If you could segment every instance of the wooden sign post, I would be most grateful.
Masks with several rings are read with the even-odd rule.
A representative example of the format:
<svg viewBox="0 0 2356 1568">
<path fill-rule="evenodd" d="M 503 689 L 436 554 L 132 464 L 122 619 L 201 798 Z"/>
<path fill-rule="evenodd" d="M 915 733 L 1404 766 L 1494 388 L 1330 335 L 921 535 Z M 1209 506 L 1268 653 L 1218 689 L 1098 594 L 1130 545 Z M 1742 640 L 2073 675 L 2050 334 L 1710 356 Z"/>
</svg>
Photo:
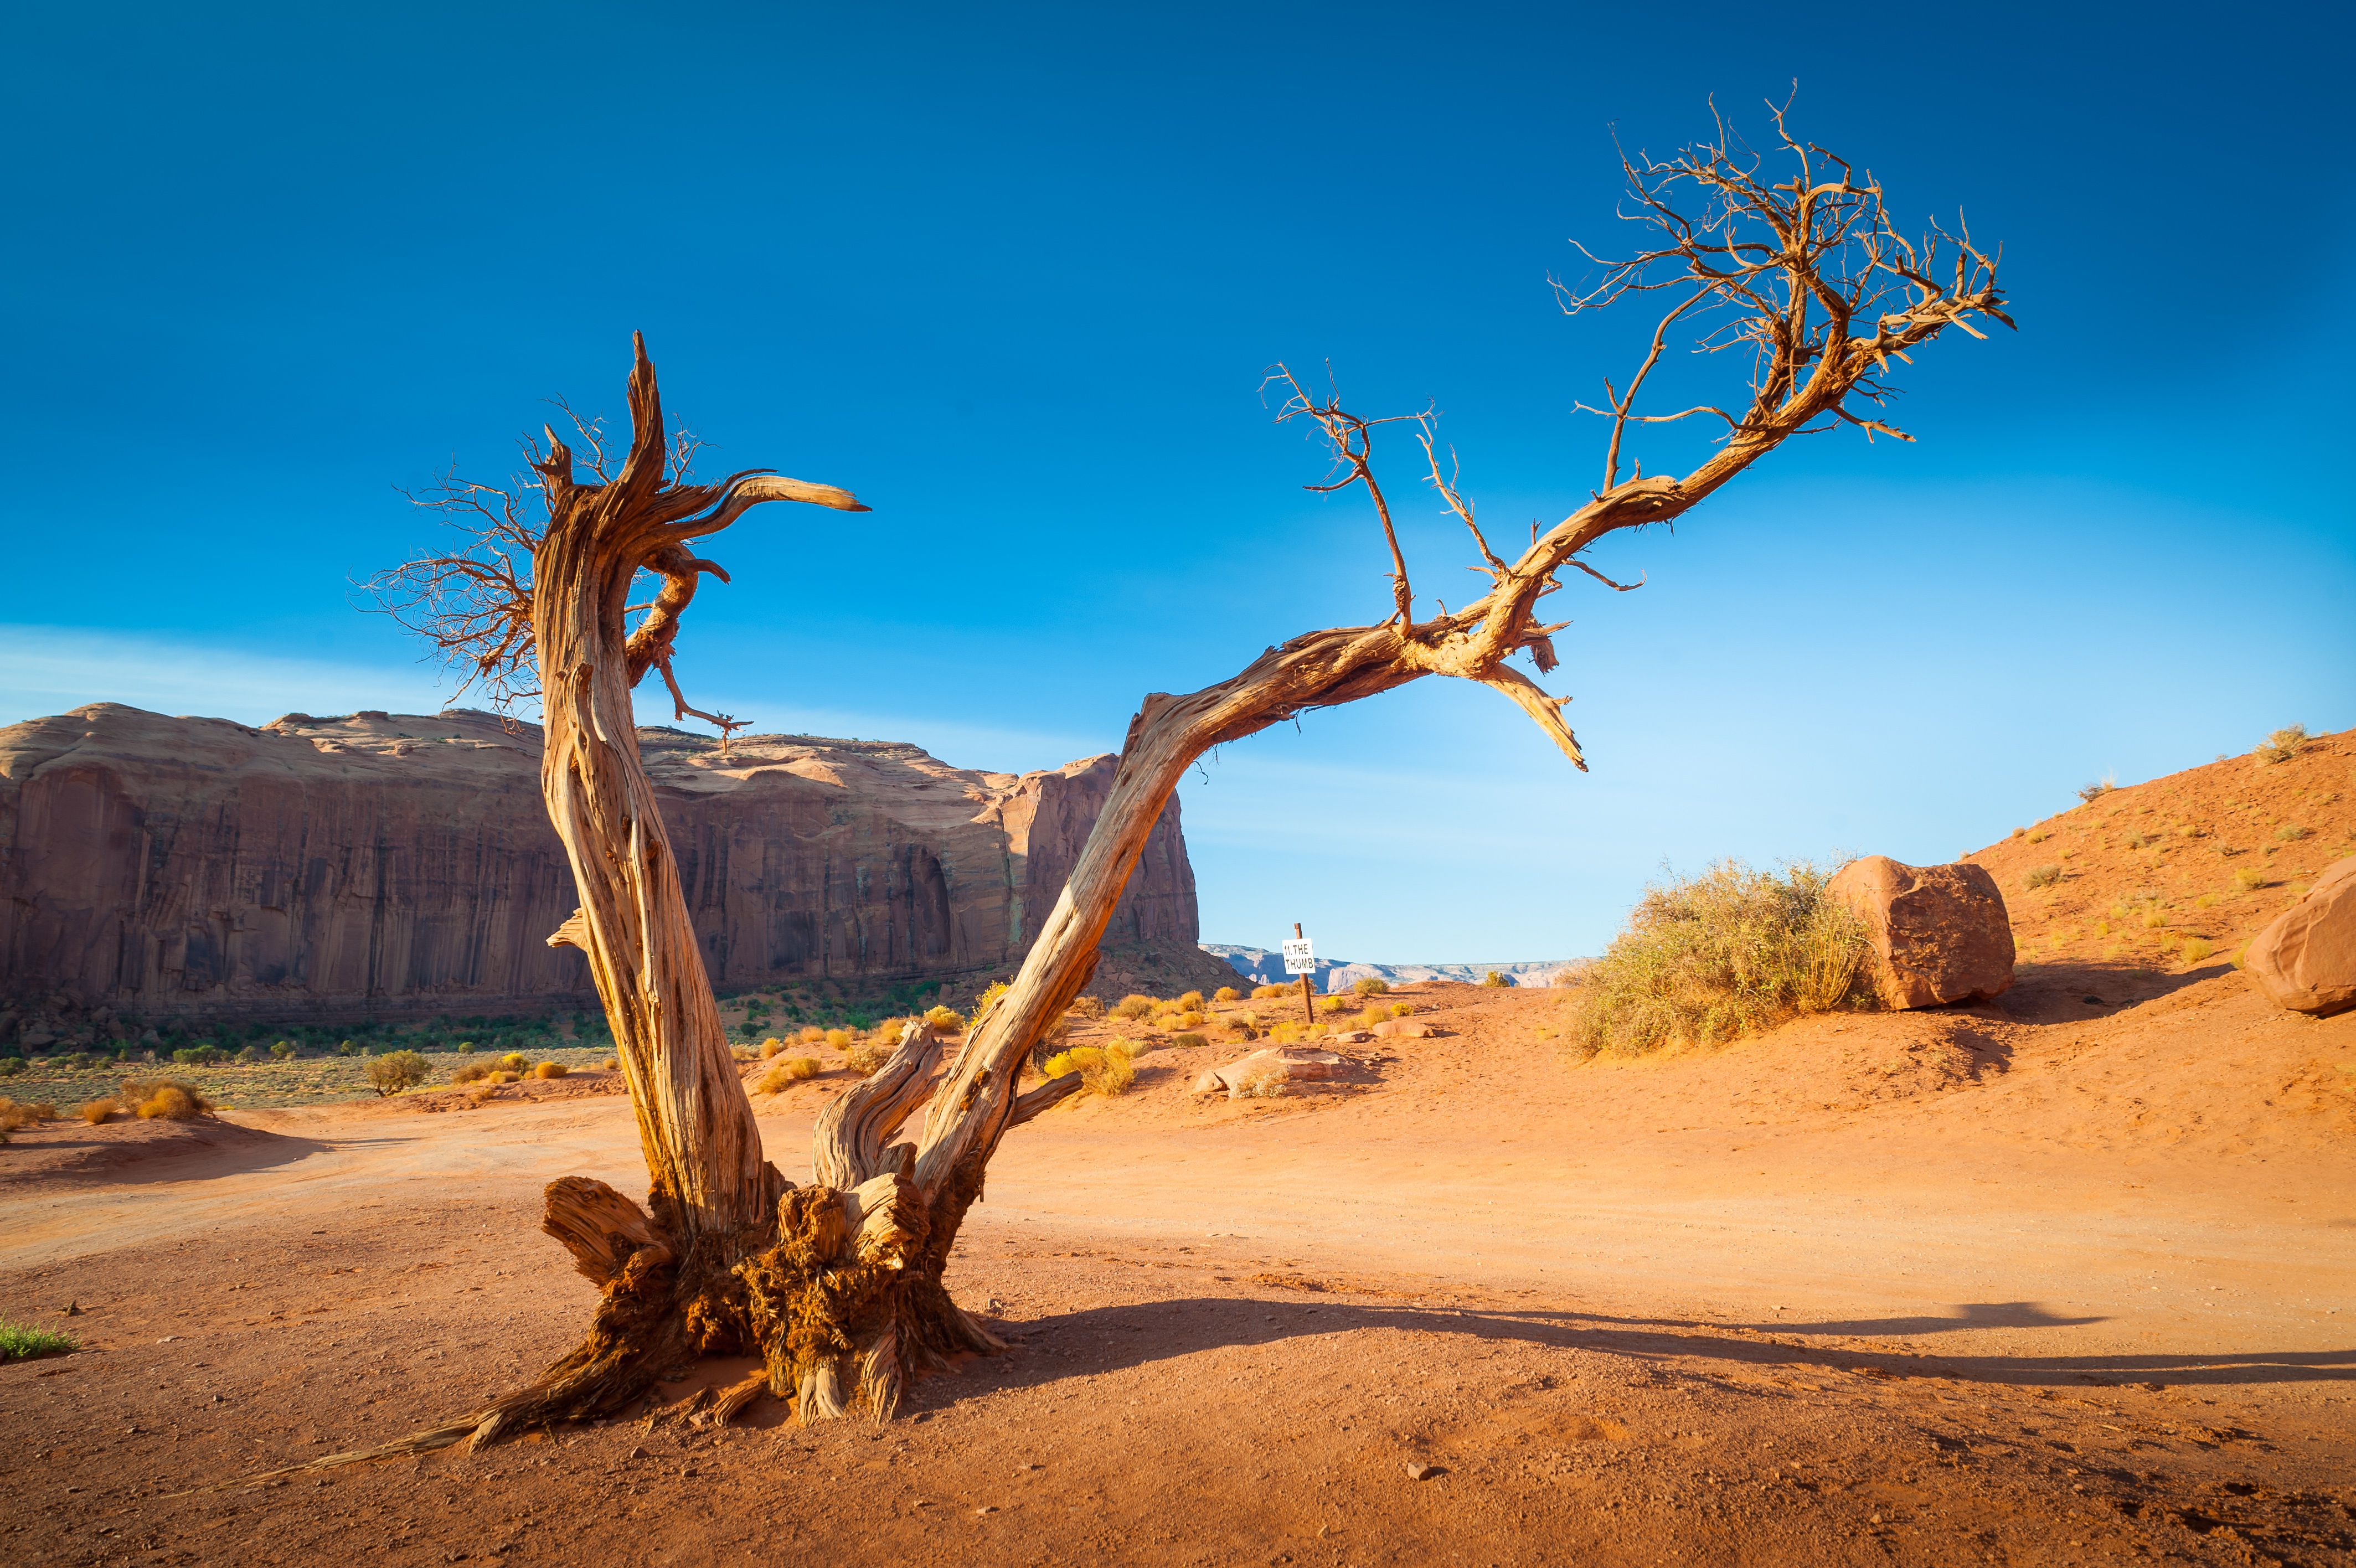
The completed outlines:
<svg viewBox="0 0 2356 1568">
<path fill-rule="evenodd" d="M 1301 925 L 1295 922 L 1295 938 L 1280 944 L 1287 972 L 1301 975 L 1305 1020 L 1312 1029 L 1315 1024 L 1312 987 L 1312 978 L 1315 969 L 1312 943 L 1301 935 Z"/>
</svg>

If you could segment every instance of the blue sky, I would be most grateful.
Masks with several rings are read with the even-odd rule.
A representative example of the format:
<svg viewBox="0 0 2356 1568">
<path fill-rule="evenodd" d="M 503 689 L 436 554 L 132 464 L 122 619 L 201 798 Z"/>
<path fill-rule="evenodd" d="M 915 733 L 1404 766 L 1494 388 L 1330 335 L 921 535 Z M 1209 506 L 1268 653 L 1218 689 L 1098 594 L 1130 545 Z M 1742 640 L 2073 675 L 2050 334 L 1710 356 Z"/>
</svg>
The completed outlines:
<svg viewBox="0 0 2356 1568">
<path fill-rule="evenodd" d="M 698 598 L 680 665 L 696 699 L 777 727 L 912 740 L 964 766 L 1036 768 L 1116 745 L 1141 693 L 1213 682 L 1290 634 L 1385 613 L 1378 537 L 1362 498 L 1305 495 L 1323 464 L 1255 390 L 1268 363 L 1325 364 L 1365 411 L 1439 405 L 1486 517 L 1560 517 L 1596 482 L 1601 432 L 1569 408 L 1628 365 L 1646 323 L 1560 316 L 1546 282 L 1614 240 L 1612 135 L 1663 153 L 1707 130 L 1710 96 L 1750 126 L 1798 80 L 1797 126 L 1877 172 L 1909 220 L 1961 211 L 2003 254 L 2020 334 L 1935 344 L 1906 378 L 1908 446 L 1828 435 L 1778 453 L 1676 528 L 1612 540 L 1599 559 L 1649 583 L 1626 596 L 1572 583 L 1557 676 L 1595 771 L 1580 776 L 1501 699 L 1437 680 L 1227 747 L 1183 793 L 1209 939 L 1267 944 L 1301 920 L 1328 954 L 1381 961 L 1535 958 L 1597 951 L 1659 868 L 1858 851 L 1943 860 L 2063 805 L 2092 777 L 2135 780 L 2244 749 L 2278 723 L 2356 724 L 2356 539 L 2347 469 L 2351 183 L 2344 169 L 2347 13 L 2324 7 L 59 7 L 17 14 L 1 64 L 12 361 L 4 428 L 14 592 L 0 611 L 0 721 L 98 699 L 241 718 L 434 703 L 434 675 L 391 624 L 354 611 L 348 583 L 432 539 L 393 490 L 446 464 L 500 476 L 549 396 L 617 413 L 631 329 L 647 332 L 672 411 L 717 445 L 710 467 L 765 465 L 857 489 L 870 516 L 768 507 L 712 544 L 736 581 Z M 1422 593 L 1448 596 L 1469 556 L 1391 442 L 1386 450 Z M 1698 389 L 1736 367 L 1676 360 L 1671 373 Z"/>
</svg>

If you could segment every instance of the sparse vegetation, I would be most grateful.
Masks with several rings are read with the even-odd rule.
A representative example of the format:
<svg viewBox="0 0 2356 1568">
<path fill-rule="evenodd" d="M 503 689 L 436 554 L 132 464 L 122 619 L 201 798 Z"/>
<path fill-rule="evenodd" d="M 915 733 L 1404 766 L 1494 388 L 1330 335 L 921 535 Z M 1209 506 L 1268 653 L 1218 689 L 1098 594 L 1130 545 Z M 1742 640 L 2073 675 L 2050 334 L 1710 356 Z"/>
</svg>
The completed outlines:
<svg viewBox="0 0 2356 1568">
<path fill-rule="evenodd" d="M 2163 911 L 2154 905 L 2146 909 L 2143 913 L 2141 923 L 2146 929 L 2154 930 L 2165 928 L 2167 922 L 2167 918 Z"/>
<path fill-rule="evenodd" d="M 365 1069 L 367 1079 L 380 1096 L 391 1096 L 422 1085 L 430 1078 L 430 1067 L 423 1056 L 412 1051 L 401 1050 L 369 1059 Z"/>
<path fill-rule="evenodd" d="M 2055 886 L 2062 880 L 2063 869 L 2058 863 L 2029 869 L 2021 877 L 2025 887 L 2033 891 Z"/>
<path fill-rule="evenodd" d="M 2304 839 L 2309 836 L 2309 830 L 2303 827 L 2286 823 L 2276 829 L 2274 836 L 2279 842 L 2295 843 Z"/>
<path fill-rule="evenodd" d="M 1235 987 L 1221 987 L 1215 994 L 1214 1000 L 1219 1003 L 1231 1003 L 1240 999 L 1240 994 Z"/>
<path fill-rule="evenodd" d="M 1294 987 L 1289 985 L 1263 985 L 1255 987 L 1250 995 L 1252 1000 L 1266 1000 L 1286 997 L 1293 991 Z"/>
<path fill-rule="evenodd" d="M 485 1080 L 495 1072 L 495 1069 L 487 1063 L 469 1062 L 460 1067 L 452 1073 L 450 1082 L 454 1085 L 463 1085 Z"/>
<path fill-rule="evenodd" d="M 2031 831 L 2027 834 L 2027 841 L 2032 845 L 2043 843 L 2051 837 L 2050 830 L 2040 829 Z"/>
<path fill-rule="evenodd" d="M 1388 1009 L 1390 1016 L 1395 1019 L 1409 1017 L 1415 1012 L 1413 1004 L 1404 1001 L 1391 1003 Z"/>
<path fill-rule="evenodd" d="M 1361 977 L 1353 983 L 1351 989 L 1357 996 L 1363 997 L 1385 994 L 1389 988 L 1387 981 L 1376 976 Z"/>
<path fill-rule="evenodd" d="M 2260 766 L 2286 763 L 2297 757 L 2304 748 L 2309 738 L 2302 724 L 2296 723 L 2272 731 L 2254 750 L 2253 755 Z"/>
<path fill-rule="evenodd" d="M 2214 950 L 2213 944 L 2205 938 L 2192 937 L 2183 943 L 2179 955 L 2187 964 L 2197 964 L 2211 956 Z"/>
<path fill-rule="evenodd" d="M 56 1119 L 58 1113 L 54 1104 L 40 1102 L 20 1104 L 6 1098 L 0 1098 L 0 1135 L 44 1120 Z"/>
<path fill-rule="evenodd" d="M 823 1069 L 818 1059 L 808 1057 L 794 1057 L 774 1061 L 754 1083 L 755 1092 L 768 1094 L 777 1093 L 796 1083 L 816 1079 Z"/>
<path fill-rule="evenodd" d="M 896 1048 L 897 1040 L 885 1037 L 879 1030 L 876 1036 L 865 1040 L 849 1041 L 840 1048 L 849 1068 L 863 1077 L 873 1073 L 888 1061 Z"/>
<path fill-rule="evenodd" d="M 28 1360 L 48 1355 L 65 1353 L 79 1349 L 79 1341 L 71 1336 L 57 1331 L 17 1324 L 0 1317 L 0 1361 Z"/>
<path fill-rule="evenodd" d="M 1113 1097 L 1126 1093 L 1134 1082 L 1134 1046 L 1128 1040 L 1117 1037 L 1102 1047 L 1076 1047 L 1049 1058 L 1042 1072 L 1050 1080 L 1077 1072 L 1087 1093 Z"/>
<path fill-rule="evenodd" d="M 1067 1010 L 1068 1015 L 1086 1021 L 1096 1021 L 1106 1016 L 1106 1007 L 1100 998 L 1091 996 L 1083 996 L 1076 999 Z"/>
<path fill-rule="evenodd" d="M 533 1071 L 535 1076 L 542 1080 L 553 1080 L 566 1077 L 570 1070 L 567 1064 L 554 1061 L 545 1061 L 537 1064 Z"/>
<path fill-rule="evenodd" d="M 2265 872 L 2255 867 L 2245 867 L 2236 870 L 2233 875 L 2232 880 L 2236 888 L 2244 891 L 2252 891 L 2263 886 L 2266 880 Z"/>
<path fill-rule="evenodd" d="M 1123 997 L 1111 1010 L 1113 1015 L 1126 1020 L 1135 1021 L 1151 1017 L 1159 1005 L 1156 998 L 1143 995 L 1132 994 Z"/>
<path fill-rule="evenodd" d="M 499 1058 L 498 1064 L 500 1069 L 512 1073 L 520 1074 L 528 1070 L 530 1064 L 529 1058 L 520 1052 L 510 1052 Z"/>
<path fill-rule="evenodd" d="M 1345 995 L 1334 994 L 1323 997 L 1318 999 L 1316 1006 L 1319 1012 L 1328 1015 L 1337 1014 L 1346 1009 L 1349 1005 L 1349 999 Z"/>
<path fill-rule="evenodd" d="M 274 1043 L 270 1049 L 270 1054 L 275 1059 L 283 1062 L 293 1060 L 298 1054 L 298 1049 L 292 1041 L 281 1040 Z"/>
<path fill-rule="evenodd" d="M 112 1096 L 88 1101 L 78 1107 L 77 1114 L 90 1125 L 102 1125 L 123 1108 Z"/>
<path fill-rule="evenodd" d="M 1569 1034 L 1586 1051 L 1644 1052 L 1677 1040 L 1708 1043 L 1764 1029 L 1797 1014 L 1872 1005 L 1869 931 L 1854 912 L 1824 894 L 1832 872 L 1806 862 L 1791 863 L 1781 877 L 1730 859 L 1700 876 L 1651 886 L 1604 956 L 1590 966 L 1571 1016 Z"/>
<path fill-rule="evenodd" d="M 2102 779 L 2081 787 L 2077 792 L 2082 803 L 2090 804 L 2113 792 L 2117 788 L 2115 775 L 2106 775 Z"/>
<path fill-rule="evenodd" d="M 1194 1032 L 1183 1032 L 1173 1036 L 1169 1042 L 1172 1047 L 1180 1049 L 1201 1048 L 1205 1047 L 1210 1043 L 1206 1036 Z"/>
<path fill-rule="evenodd" d="M 185 1080 L 145 1081 L 131 1079 L 123 1081 L 118 1099 L 124 1104 L 134 1107 L 141 1119 L 188 1120 L 214 1112 L 213 1103 Z"/>
</svg>

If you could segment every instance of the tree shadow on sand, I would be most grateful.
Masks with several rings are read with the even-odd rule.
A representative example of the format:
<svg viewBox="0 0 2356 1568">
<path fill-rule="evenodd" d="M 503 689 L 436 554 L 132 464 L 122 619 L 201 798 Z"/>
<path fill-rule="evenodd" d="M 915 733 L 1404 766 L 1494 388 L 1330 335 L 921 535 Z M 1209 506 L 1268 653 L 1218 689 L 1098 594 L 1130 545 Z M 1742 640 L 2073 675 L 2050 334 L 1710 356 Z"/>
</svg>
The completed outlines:
<svg viewBox="0 0 2356 1568">
<path fill-rule="evenodd" d="M 1397 1329 L 1619 1355 L 1645 1367 L 1675 1360 L 1717 1362 L 1729 1369 L 1854 1371 L 1869 1376 L 1922 1376 L 2015 1386 L 2083 1387 L 2158 1382 L 2185 1387 L 2356 1381 L 2356 1349 L 2237 1352 L 2201 1355 L 2094 1352 L 2083 1355 L 1929 1354 L 1906 1349 L 1806 1344 L 1745 1334 L 1909 1338 L 1958 1331 L 2066 1328 L 2101 1322 L 2101 1317 L 2057 1316 L 2030 1302 L 1962 1303 L 1953 1316 L 1750 1324 L 1626 1318 L 1558 1310 L 1375 1306 L 1226 1297 L 1193 1297 L 1082 1310 L 992 1326 L 1018 1347 L 1013 1355 L 969 1364 L 968 1370 L 1011 1386 L 1044 1385 L 1211 1349 L 1246 1348 L 1370 1329 Z M 926 1380 L 915 1392 L 916 1409 L 948 1404 L 957 1398 L 956 1380 Z"/>
</svg>

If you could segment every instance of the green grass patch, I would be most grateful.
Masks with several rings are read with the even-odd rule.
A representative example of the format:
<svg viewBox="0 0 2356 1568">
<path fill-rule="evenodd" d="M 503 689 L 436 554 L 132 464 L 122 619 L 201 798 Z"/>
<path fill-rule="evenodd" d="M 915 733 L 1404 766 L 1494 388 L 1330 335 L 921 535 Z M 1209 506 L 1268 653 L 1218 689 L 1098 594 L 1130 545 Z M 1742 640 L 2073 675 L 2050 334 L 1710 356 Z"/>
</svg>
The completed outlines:
<svg viewBox="0 0 2356 1568">
<path fill-rule="evenodd" d="M 79 1349 L 79 1341 L 72 1336 L 52 1330 L 20 1325 L 0 1318 L 0 1361 L 27 1360 L 48 1355 L 64 1353 Z"/>
</svg>

